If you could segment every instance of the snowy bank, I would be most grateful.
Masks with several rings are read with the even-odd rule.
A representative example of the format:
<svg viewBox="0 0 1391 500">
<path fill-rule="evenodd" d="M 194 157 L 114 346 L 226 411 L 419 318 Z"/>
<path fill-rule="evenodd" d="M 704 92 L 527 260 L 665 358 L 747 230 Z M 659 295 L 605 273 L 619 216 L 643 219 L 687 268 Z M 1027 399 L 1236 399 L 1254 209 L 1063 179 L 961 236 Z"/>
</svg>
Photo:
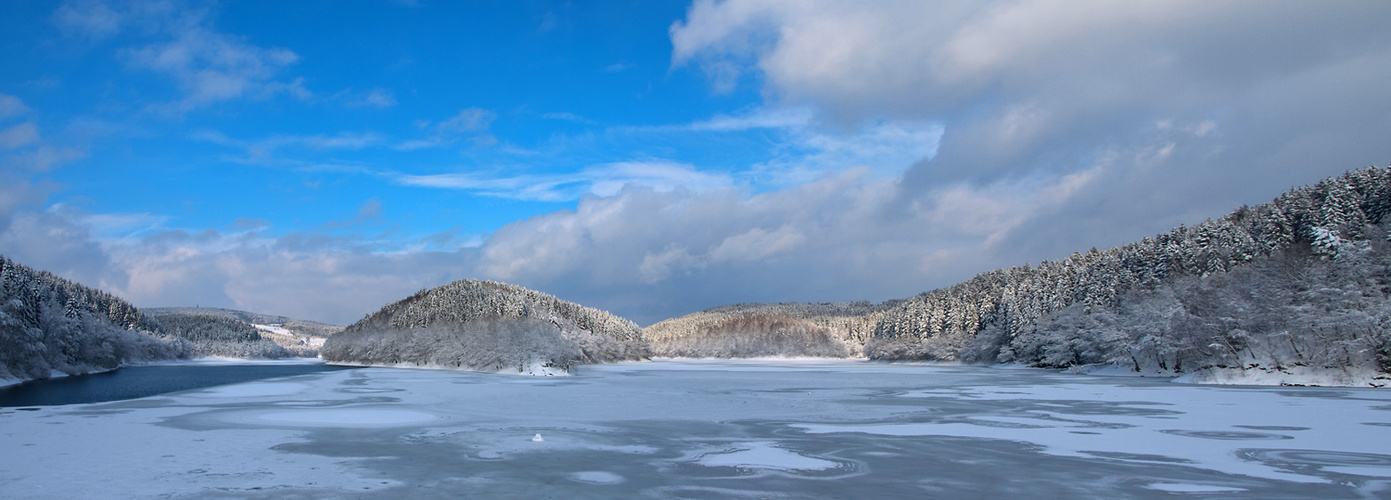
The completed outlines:
<svg viewBox="0 0 1391 500">
<path fill-rule="evenodd" d="M 1320 368 L 1304 366 L 1284 366 L 1272 368 L 1257 365 L 1244 368 L 1206 368 L 1198 371 L 1181 373 L 1172 371 L 1148 370 L 1138 372 L 1127 366 L 1107 364 L 1097 365 L 1080 365 L 1069 368 L 1063 373 L 1114 377 L 1168 378 L 1177 383 L 1212 385 L 1291 386 L 1380 388 L 1391 387 L 1391 375 L 1370 369 L 1344 368 Z"/>
<path fill-rule="evenodd" d="M 1245 369 L 1237 368 L 1210 368 L 1182 375 L 1174 379 L 1175 382 L 1186 383 L 1228 385 L 1270 385 L 1293 386 L 1347 387 L 1364 387 L 1383 388 L 1391 386 L 1391 375 L 1371 370 L 1346 369 L 1299 366 L 1269 368 L 1259 367 Z"/>
<path fill-rule="evenodd" d="M 328 364 L 336 366 L 388 368 L 455 371 L 510 375 L 541 376 L 570 376 L 571 374 L 567 369 L 533 359 L 527 365 L 500 367 L 492 370 L 462 366 L 457 366 L 428 363 L 417 363 L 405 362 L 392 364 L 384 363 L 329 362 Z"/>
</svg>

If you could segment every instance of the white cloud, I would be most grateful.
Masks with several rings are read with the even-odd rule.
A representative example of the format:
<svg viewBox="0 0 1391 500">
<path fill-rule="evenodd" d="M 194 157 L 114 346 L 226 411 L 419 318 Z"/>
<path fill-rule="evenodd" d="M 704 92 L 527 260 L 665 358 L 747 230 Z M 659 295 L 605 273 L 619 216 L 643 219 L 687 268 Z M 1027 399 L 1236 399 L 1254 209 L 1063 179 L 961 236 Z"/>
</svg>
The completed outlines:
<svg viewBox="0 0 1391 500">
<path fill-rule="evenodd" d="M 102 239 L 128 239 L 159 231 L 163 228 L 169 217 L 147 213 L 106 213 L 102 214 L 86 214 L 77 219 L 81 223 L 88 226 L 94 237 Z M 55 204 L 53 209 L 61 208 L 62 204 Z"/>
<path fill-rule="evenodd" d="M 348 101 L 348 105 L 355 107 L 367 106 L 371 107 L 386 108 L 396 105 L 397 101 L 393 94 L 390 90 L 381 88 L 375 88 L 364 94 L 355 97 Z"/>
<path fill-rule="evenodd" d="M 772 231 L 767 231 L 760 227 L 755 227 L 744 233 L 726 237 L 708 253 L 711 263 L 733 262 L 754 262 L 798 248 L 807 241 L 807 237 L 789 224 Z"/>
<path fill-rule="evenodd" d="M 8 118 L 21 115 L 28 112 L 29 108 L 18 98 L 14 96 L 5 94 L 0 94 L 0 119 Z"/>
<path fill-rule="evenodd" d="M 752 112 L 738 115 L 729 115 L 721 114 L 709 119 L 695 122 L 689 125 L 689 129 L 697 131 L 742 131 L 752 129 L 792 129 L 797 130 L 804 129 L 812 125 L 814 114 L 810 109 L 803 107 L 783 107 L 779 108 L 760 108 Z"/>
<path fill-rule="evenodd" d="M 1165 1 L 1118 2 L 1034 0 L 990 2 L 885 1 L 866 4 L 829 1 L 700 0 L 671 28 L 673 67 L 697 67 L 715 80 L 756 73 L 768 108 L 803 107 L 840 128 L 877 120 L 891 126 L 905 121 L 942 126 L 936 153 L 905 172 L 900 195 L 907 202 L 922 200 L 952 186 L 1022 186 L 1025 179 L 1091 175 L 1055 214 L 1033 214 L 1032 238 L 1012 237 L 1026 259 L 1059 255 L 1065 248 L 1119 243 L 1272 197 L 1285 189 L 1353 168 L 1385 161 L 1391 117 L 1391 34 L 1377 20 L 1391 18 L 1391 4 L 1371 1 L 1349 2 L 1336 9 L 1309 3 Z M 769 162 L 774 171 L 793 171 L 816 157 L 789 155 L 790 162 Z M 986 188 L 980 196 L 1043 196 L 1040 192 L 992 194 Z M 979 208 L 990 214 L 993 205 L 977 199 Z M 1156 131 L 1156 122 L 1172 125 Z"/>
<path fill-rule="evenodd" d="M 55 11 L 53 17 L 53 22 L 61 28 L 94 39 L 103 39 L 117 34 L 121 29 L 121 25 L 127 16 L 114 10 L 104 2 L 91 0 L 76 2 L 66 2 Z"/>
<path fill-rule="evenodd" d="M 195 140 L 241 149 L 245 151 L 247 161 L 259 163 L 288 162 L 276 156 L 278 152 L 288 149 L 303 149 L 317 152 L 335 150 L 358 150 L 386 144 L 389 140 L 384 136 L 372 131 L 360 132 L 345 131 L 332 134 L 294 135 L 273 135 L 265 138 L 246 140 L 232 138 L 218 131 L 205 129 L 192 132 L 189 137 Z M 323 164 L 316 164 L 313 168 L 321 168 Z"/>
<path fill-rule="evenodd" d="M 123 3 L 116 6 L 100 1 L 66 2 L 55 11 L 54 21 L 61 29 L 93 39 L 106 39 L 128 30 L 154 42 L 121 51 L 130 66 L 164 74 L 173 79 L 181 96 L 177 101 L 152 107 L 161 112 L 182 113 L 220 102 L 244 98 L 259 99 L 279 94 L 289 94 L 305 100 L 312 96 L 300 79 L 278 79 L 280 71 L 298 61 L 299 56 L 286 48 L 264 48 L 246 42 L 241 38 L 218 32 L 211 25 L 209 10 L 177 3 L 142 1 Z"/>
<path fill-rule="evenodd" d="M 173 107 L 178 111 L 187 111 L 221 101 L 247 97 L 264 98 L 279 93 L 288 93 L 301 97 L 310 95 L 299 80 L 285 82 L 274 79 L 279 70 L 298 61 L 298 56 L 289 49 L 256 47 L 198 25 L 177 28 L 172 40 L 128 51 L 127 56 L 132 65 L 167 74 L 175 79 L 185 96 Z"/>
<path fill-rule="evenodd" d="M 549 120 L 560 120 L 589 125 L 597 124 L 596 122 L 576 114 L 568 112 L 553 112 L 543 114 L 541 118 Z"/>
<path fill-rule="evenodd" d="M 429 138 L 406 141 L 396 146 L 396 149 L 406 151 L 449 146 L 466 137 L 479 146 L 487 146 L 495 143 L 496 139 L 487 133 L 497 115 L 494 111 L 473 107 L 464 109 L 455 115 L 437 123 L 422 119 L 416 123 L 419 128 L 431 130 L 432 134 Z"/>
<path fill-rule="evenodd" d="M 39 147 L 24 149 L 6 156 L 0 157 L 0 164 L 17 171 L 36 172 L 46 172 L 63 164 L 85 157 L 87 152 L 74 148 L 40 145 Z"/>
<path fill-rule="evenodd" d="M 730 179 L 720 174 L 703 172 L 690 165 L 666 161 L 632 161 L 596 165 L 574 173 L 508 175 L 502 172 L 482 172 L 478 171 L 437 174 L 393 174 L 393 181 L 402 185 L 470 191 L 480 195 L 523 200 L 546 201 L 566 201 L 578 199 L 586 195 L 613 196 L 628 186 L 639 186 L 665 191 L 677 189 L 700 190 L 714 189 L 730 185 Z"/>
<path fill-rule="evenodd" d="M 32 122 L 26 122 L 4 129 L 0 129 L 0 150 L 9 149 L 16 149 L 39 141 L 40 138 L 37 126 Z"/>
</svg>

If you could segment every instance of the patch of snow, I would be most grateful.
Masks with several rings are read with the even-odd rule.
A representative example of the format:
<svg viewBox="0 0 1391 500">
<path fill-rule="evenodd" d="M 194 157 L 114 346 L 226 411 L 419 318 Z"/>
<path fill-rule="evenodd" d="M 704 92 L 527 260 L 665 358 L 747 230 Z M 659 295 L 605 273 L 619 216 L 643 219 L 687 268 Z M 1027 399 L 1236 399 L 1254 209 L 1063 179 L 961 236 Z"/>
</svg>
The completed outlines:
<svg viewBox="0 0 1391 500">
<path fill-rule="evenodd" d="M 578 482 L 596 484 L 616 484 L 624 482 L 623 476 L 611 472 L 603 471 L 583 471 L 570 474 L 570 478 Z"/>
<path fill-rule="evenodd" d="M 1173 493 L 1221 493 L 1247 491 L 1243 488 L 1231 487 L 1212 485 L 1181 483 L 1153 483 L 1146 485 L 1146 488 Z"/>
<path fill-rule="evenodd" d="M 701 456 L 697 463 L 706 466 L 715 467 L 719 466 L 784 470 L 825 470 L 838 466 L 836 462 L 809 457 L 777 447 L 773 442 L 739 442 L 735 451 L 708 453 Z"/>
<path fill-rule="evenodd" d="M 1067 369 L 1064 373 L 1091 375 L 1096 376 L 1119 377 L 1164 378 L 1174 378 L 1183 375 L 1171 370 L 1159 370 L 1155 369 L 1149 370 L 1135 371 L 1134 367 L 1112 364 L 1097 364 L 1095 365 L 1078 365 Z"/>
<path fill-rule="evenodd" d="M 271 325 L 253 324 L 252 326 L 261 331 L 278 335 L 293 337 L 297 336 L 291 331 L 277 325 Z"/>
</svg>

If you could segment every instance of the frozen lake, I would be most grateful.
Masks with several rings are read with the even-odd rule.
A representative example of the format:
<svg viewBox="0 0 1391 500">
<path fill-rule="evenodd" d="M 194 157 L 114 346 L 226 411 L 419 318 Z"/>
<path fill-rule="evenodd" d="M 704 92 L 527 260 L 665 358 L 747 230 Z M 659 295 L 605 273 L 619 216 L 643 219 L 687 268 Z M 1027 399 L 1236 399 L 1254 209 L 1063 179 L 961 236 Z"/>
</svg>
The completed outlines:
<svg viewBox="0 0 1391 500">
<path fill-rule="evenodd" d="M 1193 386 L 1154 380 L 1078 376 L 1026 369 L 824 361 L 665 361 L 582 367 L 575 377 L 535 377 L 375 368 L 318 373 L 202 389 L 126 401 L 0 411 L 0 497 L 545 498 L 848 498 L 852 497 L 1205 498 L 1391 498 L 1391 390 Z"/>
</svg>

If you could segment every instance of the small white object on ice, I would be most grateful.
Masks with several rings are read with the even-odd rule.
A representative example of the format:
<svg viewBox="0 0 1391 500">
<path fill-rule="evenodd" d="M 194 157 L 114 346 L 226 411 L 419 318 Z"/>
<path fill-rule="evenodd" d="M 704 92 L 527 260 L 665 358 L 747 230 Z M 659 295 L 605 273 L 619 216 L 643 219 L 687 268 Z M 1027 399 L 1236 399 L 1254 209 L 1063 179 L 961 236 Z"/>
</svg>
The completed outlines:
<svg viewBox="0 0 1391 500">
<path fill-rule="evenodd" d="M 536 434 L 535 434 L 531 440 L 534 442 L 543 442 L 544 440 L 541 435 L 538 433 Z"/>
</svg>

